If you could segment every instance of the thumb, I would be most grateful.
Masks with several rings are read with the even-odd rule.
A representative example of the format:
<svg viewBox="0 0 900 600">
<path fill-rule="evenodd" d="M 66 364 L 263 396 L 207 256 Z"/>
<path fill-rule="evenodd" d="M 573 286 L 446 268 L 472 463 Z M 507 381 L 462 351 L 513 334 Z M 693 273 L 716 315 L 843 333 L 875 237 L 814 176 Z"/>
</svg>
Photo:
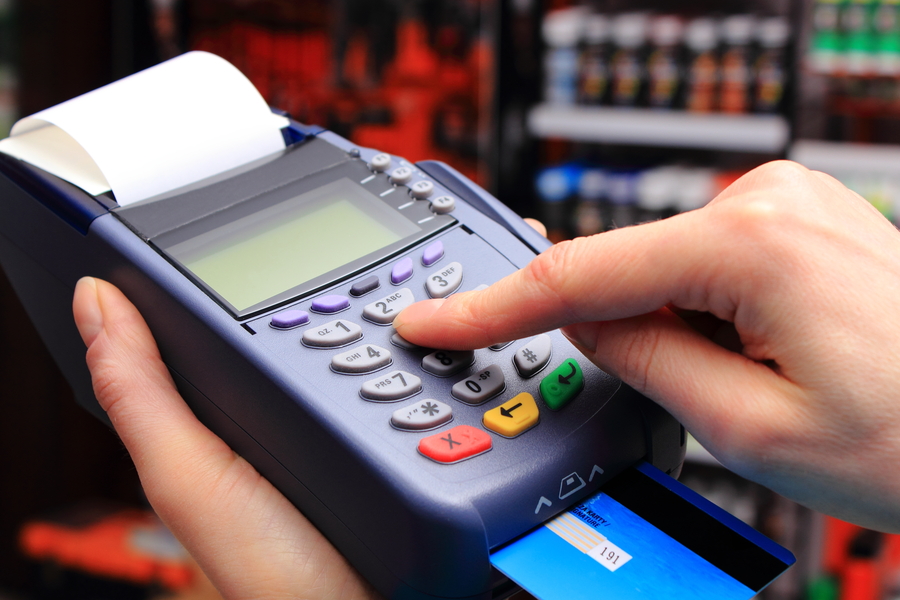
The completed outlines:
<svg viewBox="0 0 900 600">
<path fill-rule="evenodd" d="M 87 360 L 92 376 L 95 393 L 133 459 L 148 499 L 163 520 L 227 597 L 259 597 L 263 588 L 273 597 L 290 597 L 297 586 L 328 590 L 324 597 L 362 597 L 369 592 L 333 547 L 275 488 L 197 419 L 178 393 L 143 317 L 114 285 L 87 277 L 77 283 L 72 307 L 77 326 L 88 348 Z"/>
<path fill-rule="evenodd" d="M 572 324 L 563 328 L 563 332 L 586 357 L 602 369 L 616 376 L 666 409 L 725 464 L 733 463 L 757 442 L 748 436 L 761 429 L 746 427 L 751 423 L 766 423 L 772 419 L 772 407 L 776 400 L 796 393 L 795 386 L 765 365 L 722 347 L 690 326 L 679 316 L 665 308 L 648 314 L 610 321 Z"/>
</svg>

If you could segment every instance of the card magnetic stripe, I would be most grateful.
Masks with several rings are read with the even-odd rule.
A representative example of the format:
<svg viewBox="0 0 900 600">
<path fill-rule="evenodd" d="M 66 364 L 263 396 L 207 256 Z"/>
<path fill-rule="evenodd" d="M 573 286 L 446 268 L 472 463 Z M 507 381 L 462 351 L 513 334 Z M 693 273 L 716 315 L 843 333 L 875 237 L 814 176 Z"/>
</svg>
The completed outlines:
<svg viewBox="0 0 900 600">
<path fill-rule="evenodd" d="M 797 560 L 792 554 L 717 506 L 647 463 L 643 463 L 635 469 L 629 469 L 616 477 L 603 487 L 603 492 L 693 552 L 757 593 Z M 721 552 L 722 547 L 729 548 L 729 552 Z"/>
</svg>

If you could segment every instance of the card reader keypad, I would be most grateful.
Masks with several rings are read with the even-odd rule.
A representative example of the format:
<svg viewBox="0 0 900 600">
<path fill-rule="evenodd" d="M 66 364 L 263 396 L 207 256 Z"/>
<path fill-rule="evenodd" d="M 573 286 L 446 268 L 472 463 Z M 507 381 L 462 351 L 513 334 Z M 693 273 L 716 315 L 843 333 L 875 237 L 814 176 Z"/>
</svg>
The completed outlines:
<svg viewBox="0 0 900 600">
<path fill-rule="evenodd" d="M 388 263 L 375 273 L 368 273 L 337 288 L 277 312 L 266 318 L 272 335 L 293 337 L 310 359 L 326 358 L 329 373 L 342 388 L 347 381 L 356 391 L 355 402 L 372 407 L 364 412 L 380 409 L 373 425 L 387 427 L 390 434 L 415 441 L 414 453 L 440 464 L 452 464 L 486 454 L 498 444 L 513 443 L 539 425 L 542 418 L 552 418 L 577 397 L 584 385 L 584 375 L 575 357 L 553 357 L 554 341 L 549 334 L 473 351 L 457 351 L 423 348 L 404 340 L 390 325 L 402 310 L 418 300 L 432 297 L 444 298 L 458 291 L 481 288 L 476 266 L 454 259 L 453 244 L 448 246 L 441 240 L 435 240 Z M 363 299 L 358 296 L 374 289 L 378 281 L 395 282 L 402 277 L 403 287 L 389 285 L 381 297 Z M 341 319 L 326 320 L 328 309 L 344 311 Z M 538 377 L 546 369 L 550 374 Z"/>
</svg>

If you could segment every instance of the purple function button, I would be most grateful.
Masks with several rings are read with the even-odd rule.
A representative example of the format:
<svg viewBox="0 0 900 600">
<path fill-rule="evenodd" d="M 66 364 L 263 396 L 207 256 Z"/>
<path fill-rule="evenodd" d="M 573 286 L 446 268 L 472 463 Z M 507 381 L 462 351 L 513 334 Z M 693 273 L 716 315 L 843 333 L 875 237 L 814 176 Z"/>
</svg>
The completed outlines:
<svg viewBox="0 0 900 600">
<path fill-rule="evenodd" d="M 270 322 L 271 326 L 278 329 L 290 329 L 305 324 L 310 321 L 308 312 L 300 310 L 287 310 L 273 315 Z"/>
<path fill-rule="evenodd" d="M 413 273 L 413 263 L 410 257 L 404 258 L 394 265 L 391 274 L 391 282 L 396 285 L 402 283 L 411 277 Z"/>
<path fill-rule="evenodd" d="M 341 295 L 327 295 L 313 300 L 311 308 L 314 311 L 321 313 L 335 313 L 350 307 L 350 301 L 348 297 Z"/>
<path fill-rule="evenodd" d="M 424 266 L 431 266 L 444 256 L 444 247 L 442 241 L 436 241 L 425 248 L 422 258 L 422 262 Z"/>
</svg>

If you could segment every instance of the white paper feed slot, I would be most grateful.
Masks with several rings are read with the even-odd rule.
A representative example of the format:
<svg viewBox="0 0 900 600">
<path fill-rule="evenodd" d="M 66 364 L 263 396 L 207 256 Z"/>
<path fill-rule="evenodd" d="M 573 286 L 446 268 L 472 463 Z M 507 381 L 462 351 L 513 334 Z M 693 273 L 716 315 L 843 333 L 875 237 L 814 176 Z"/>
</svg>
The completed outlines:
<svg viewBox="0 0 900 600">
<path fill-rule="evenodd" d="M 112 189 L 119 204 L 125 206 L 181 187 L 284 149 L 284 141 L 280 129 L 288 124 L 287 119 L 273 114 L 260 94 L 244 75 L 224 59 L 206 52 L 190 52 L 20 120 L 13 127 L 10 138 L 0 141 L 0 151 L 40 167 L 78 186 L 94 196 Z"/>
</svg>

